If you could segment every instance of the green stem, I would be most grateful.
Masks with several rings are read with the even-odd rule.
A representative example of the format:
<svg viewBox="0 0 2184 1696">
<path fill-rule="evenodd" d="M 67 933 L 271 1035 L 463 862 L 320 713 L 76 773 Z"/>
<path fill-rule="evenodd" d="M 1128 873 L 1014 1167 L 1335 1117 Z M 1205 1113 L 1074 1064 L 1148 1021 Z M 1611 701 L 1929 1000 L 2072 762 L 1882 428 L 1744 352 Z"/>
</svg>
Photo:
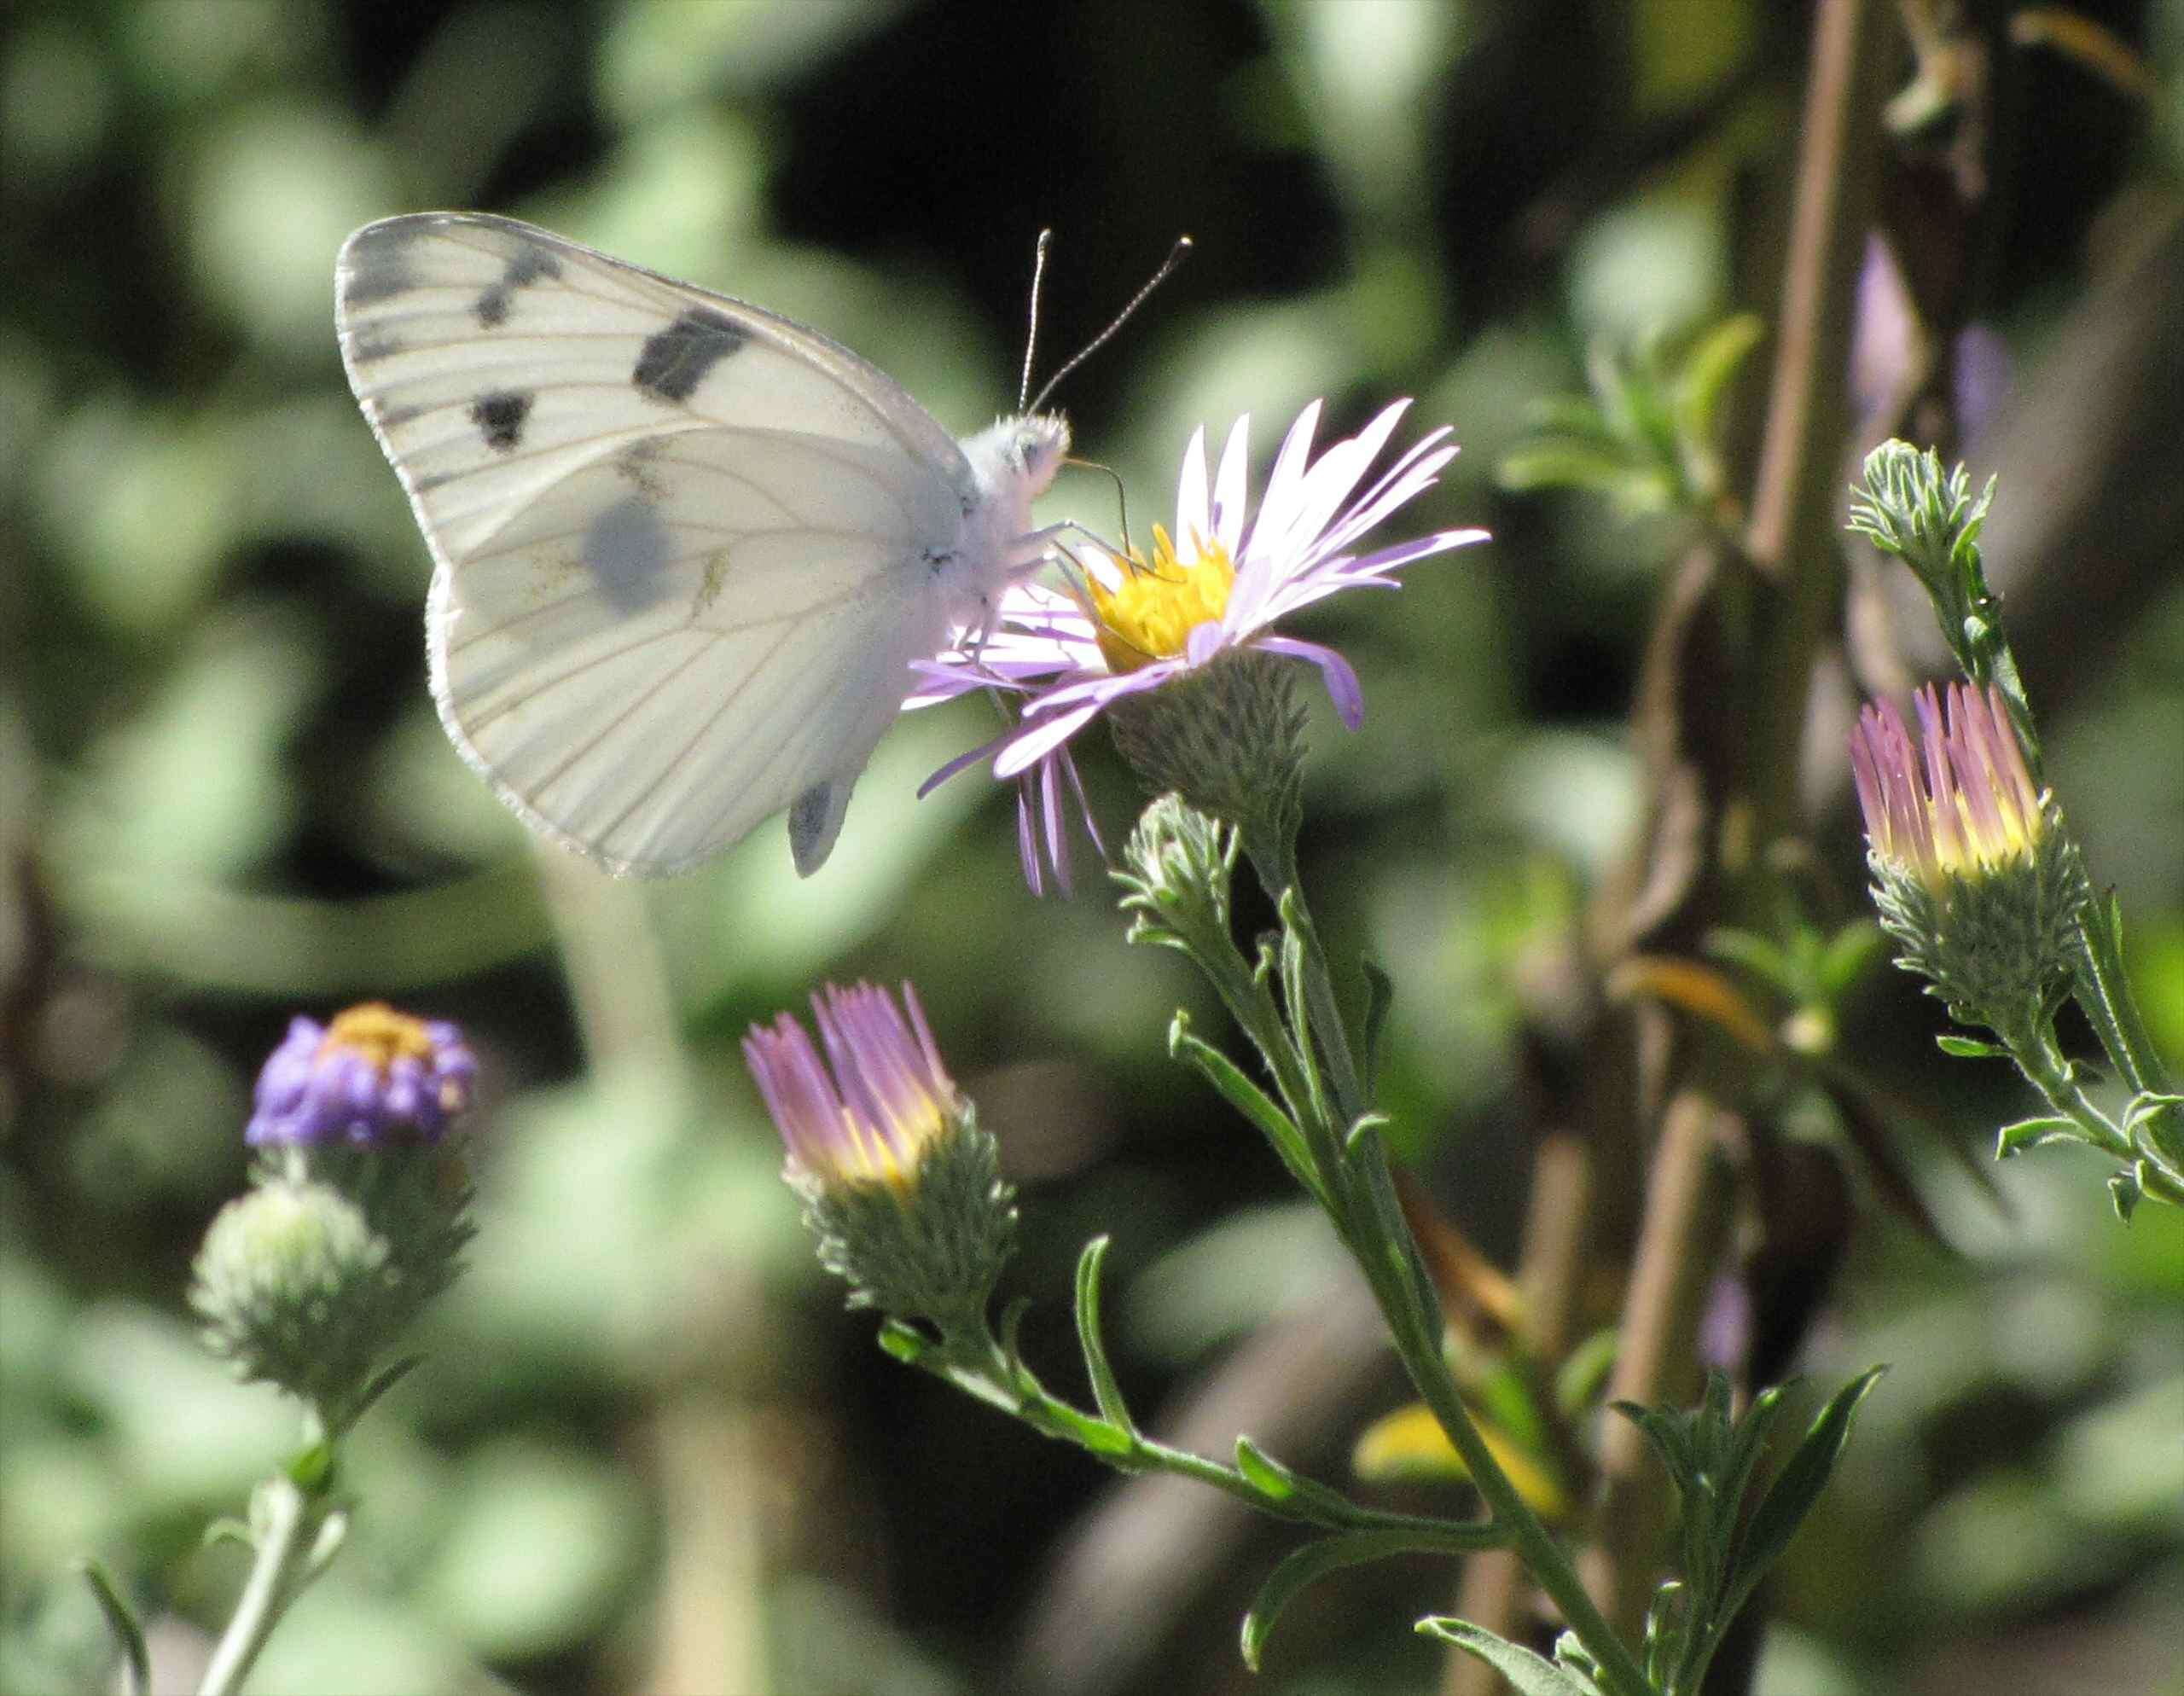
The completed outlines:
<svg viewBox="0 0 2184 1696">
<path fill-rule="evenodd" d="M 1558 1541 L 1534 1513 L 1501 1467 L 1467 1411 L 1440 1349 L 1442 1322 L 1437 1308 L 1421 1310 L 1411 1280 L 1374 1275 L 1375 1258 L 1368 1256 L 1364 1263 L 1403 1363 L 1414 1384 L 1463 1461 L 1507 1542 L 1560 1611 L 1565 1621 L 1600 1667 L 1602 1685 L 1613 1696 L 1651 1696 L 1653 1687 L 1641 1664 L 1599 1611 Z"/>
<path fill-rule="evenodd" d="M 1414 1240 L 1395 1199 L 1383 1144 L 1369 1135 L 1343 1149 L 1328 1188 L 1341 1209 L 1334 1222 L 1367 1275 L 1410 1379 L 1462 1460 L 1502 1534 L 1598 1664 L 1609 1696 L 1650 1696 L 1652 1687 L 1641 1664 L 1599 1611 L 1561 1546 L 1522 1498 L 1472 1421 L 1442 1354 L 1443 1316 Z M 1369 1112 L 1325 955 L 1304 899 L 1292 842 L 1277 832 L 1245 828 L 1243 849 L 1303 944 L 1304 1012 L 1331 1075 L 1341 1137 Z"/>
<path fill-rule="evenodd" d="M 1351 1501 L 1330 1488 L 1315 1482 L 1289 1496 L 1273 1496 L 1236 1467 L 1147 1438 L 1136 1430 L 1083 1411 L 1050 1393 L 1027 1366 L 1012 1358 L 981 1322 L 960 1340 L 953 1337 L 920 1364 L 977 1397 L 1011 1413 L 1045 1437 L 1072 1444 L 1123 1472 L 1162 1472 L 1189 1478 L 1221 1491 L 1269 1516 L 1333 1531 L 1370 1531 L 1396 1534 L 1414 1541 L 1415 1547 L 1461 1554 L 1498 1547 L 1509 1541 L 1501 1527 L 1491 1522 L 1462 1522 L 1377 1510 Z"/>
<path fill-rule="evenodd" d="M 1369 1110 L 1327 964 L 1305 901 L 1292 842 L 1278 833 L 1247 828 L 1243 845 L 1263 887 L 1279 905 L 1286 897 L 1294 902 L 1295 925 L 1305 946 L 1304 984 L 1309 1019 L 1332 1076 L 1340 1125 L 1345 1131 Z"/>
<path fill-rule="evenodd" d="M 2036 1024 L 2000 1032 L 2017 1064 L 2058 1114 L 2069 1119 L 2083 1131 L 2088 1140 L 2105 1152 L 2126 1161 L 2135 1159 L 2136 1152 L 2127 1136 L 2095 1106 L 2079 1083 L 2059 1044 L 2051 1021 L 2043 1016 Z"/>
<path fill-rule="evenodd" d="M 2135 1090 L 2161 1094 L 2170 1093 L 2175 1087 L 2144 1023 L 2123 968 L 2115 909 L 2111 903 L 2095 897 L 2087 902 L 2079 921 L 2079 950 L 2073 963 L 2077 999 L 2092 1023 L 2111 1059 Z"/>
<path fill-rule="evenodd" d="M 260 1486 L 259 1511 L 254 1513 L 256 1560 L 235 1610 L 218 1645 L 199 1689 L 199 1696 L 229 1696 L 238 1689 L 282 1614 L 308 1582 L 311 1555 L 322 1519 L 323 1498 L 311 1496 L 285 1474 L 277 1474 Z"/>
</svg>

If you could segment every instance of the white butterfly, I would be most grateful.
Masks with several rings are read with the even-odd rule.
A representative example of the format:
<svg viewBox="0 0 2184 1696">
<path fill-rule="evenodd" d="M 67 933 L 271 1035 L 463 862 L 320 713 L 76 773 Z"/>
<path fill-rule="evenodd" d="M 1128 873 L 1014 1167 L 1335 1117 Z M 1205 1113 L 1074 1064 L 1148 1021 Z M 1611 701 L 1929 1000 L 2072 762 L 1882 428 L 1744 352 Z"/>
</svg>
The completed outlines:
<svg viewBox="0 0 2184 1696">
<path fill-rule="evenodd" d="M 406 491 L 436 563 L 427 616 L 431 689 L 455 746 L 530 827 L 620 873 L 669 874 L 721 850 L 784 807 L 796 868 L 807 876 L 828 857 L 857 776 L 914 683 L 910 663 L 941 651 L 955 630 L 980 624 L 996 593 L 1045 554 L 1029 515 L 1069 444 L 1065 421 L 1037 412 L 1009 418 L 959 444 L 892 379 L 828 338 L 771 313 L 631 265 L 526 224 L 483 214 L 423 213 L 372 223 L 348 238 L 337 261 L 337 325 L 351 386 Z"/>
</svg>

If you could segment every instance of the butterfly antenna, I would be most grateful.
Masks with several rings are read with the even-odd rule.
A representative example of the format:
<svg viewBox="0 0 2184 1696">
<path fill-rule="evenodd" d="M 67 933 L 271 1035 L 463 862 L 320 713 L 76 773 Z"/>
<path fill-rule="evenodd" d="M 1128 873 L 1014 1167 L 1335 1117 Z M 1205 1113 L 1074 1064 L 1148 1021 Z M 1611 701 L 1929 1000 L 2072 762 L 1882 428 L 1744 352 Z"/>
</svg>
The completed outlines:
<svg viewBox="0 0 2184 1696">
<path fill-rule="evenodd" d="M 1037 412 L 1060 382 L 1112 337 L 1143 303 L 1188 257 L 1194 247 L 1190 236 L 1180 235 L 1165 259 L 1147 282 L 1135 294 L 1106 328 L 1069 360 L 1044 385 L 1025 409 Z"/>
<path fill-rule="evenodd" d="M 1053 235 L 1052 229 L 1041 230 L 1036 244 L 1034 275 L 1031 282 L 1025 351 L 1019 386 L 1019 413 L 1028 410 L 1025 399 L 1030 391 L 1037 340 L 1043 278 Z"/>
</svg>

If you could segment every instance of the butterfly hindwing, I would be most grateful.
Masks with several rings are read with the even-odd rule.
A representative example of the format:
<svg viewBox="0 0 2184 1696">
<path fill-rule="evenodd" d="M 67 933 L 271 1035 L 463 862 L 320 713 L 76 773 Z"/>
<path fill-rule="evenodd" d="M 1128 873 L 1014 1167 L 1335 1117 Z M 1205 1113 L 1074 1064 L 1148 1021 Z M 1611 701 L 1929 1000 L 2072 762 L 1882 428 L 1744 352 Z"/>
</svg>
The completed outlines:
<svg viewBox="0 0 2184 1696">
<path fill-rule="evenodd" d="M 456 743 L 533 827 L 621 870 L 667 872 L 705 857 L 785 807 L 800 871 L 823 862 L 855 780 L 906 690 L 909 660 L 942 640 L 944 618 L 928 562 L 955 543 L 973 491 L 956 443 L 890 379 L 832 342 L 771 314 L 692 288 L 508 219 L 427 213 L 367 226 L 345 246 L 338 275 L 342 347 L 353 387 L 406 488 L 437 560 L 428 631 L 434 696 Z"/>
</svg>

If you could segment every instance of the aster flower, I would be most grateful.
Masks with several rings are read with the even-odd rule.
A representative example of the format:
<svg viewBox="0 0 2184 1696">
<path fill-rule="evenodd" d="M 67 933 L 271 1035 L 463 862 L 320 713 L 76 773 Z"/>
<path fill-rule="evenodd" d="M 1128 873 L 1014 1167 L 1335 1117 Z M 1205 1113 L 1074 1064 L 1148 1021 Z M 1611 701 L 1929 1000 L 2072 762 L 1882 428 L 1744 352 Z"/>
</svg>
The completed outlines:
<svg viewBox="0 0 2184 1696">
<path fill-rule="evenodd" d="M 211 1226 L 195 1262 L 191 1301 L 204 1321 L 206 1344 L 244 1379 L 271 1382 L 306 1401 L 328 1434 L 351 1424 L 394 1379 L 373 1369 L 392 1352 L 423 1306 L 458 1275 L 461 1252 L 472 1235 L 470 1186 L 461 1147 L 442 1134 L 470 1104 L 476 1064 L 457 1027 L 368 1002 L 340 1014 L 327 1026 L 299 1016 L 262 1069 L 245 1141 L 260 1150 L 245 1194 L 226 1204 Z"/>
<path fill-rule="evenodd" d="M 786 1177 L 803 1199 L 822 1263 L 849 1282 L 851 1306 L 873 1306 L 899 1318 L 931 1318 L 945 1332 L 982 1329 L 985 1304 L 1013 1246 L 1015 1217 L 1012 1190 L 1000 1177 L 995 1140 L 977 1128 L 971 1103 L 958 1092 L 944 1066 L 914 990 L 905 983 L 900 1008 L 885 990 L 863 984 L 845 990 L 826 985 L 811 1001 L 825 1062 L 804 1029 L 786 1013 L 748 1032 L 742 1047 L 752 1075 L 788 1151 Z"/>
<path fill-rule="evenodd" d="M 339 1143 L 372 1147 L 405 1139 L 437 1141 L 450 1119 L 469 1106 L 477 1064 L 456 1026 L 444 1021 L 425 1021 L 376 1002 L 350 1008 L 323 1026 L 305 1017 L 293 1019 L 286 1037 L 261 1069 L 245 1141 L 255 1147 Z"/>
<path fill-rule="evenodd" d="M 945 1071 L 914 989 L 905 982 L 900 1009 L 885 990 L 863 983 L 845 990 L 828 984 L 812 997 L 815 1020 L 832 1067 L 831 1074 L 804 1028 L 786 1012 L 770 1027 L 753 1026 L 742 1043 L 747 1066 L 797 1169 L 832 1185 L 886 1185 L 901 1191 L 912 1182 L 925 1151 L 944 1134 L 950 1116 L 961 1113 L 962 1101 Z"/>
<path fill-rule="evenodd" d="M 1874 897 L 1883 926 L 1899 945 L 1898 964 L 1928 979 L 1961 1021 L 2017 1031 L 2043 1014 L 2068 979 L 2088 887 L 2080 856 L 2050 798 L 2035 786 L 2001 691 L 1952 683 L 1943 701 L 1929 685 L 1914 698 L 1921 733 L 1915 745 L 1901 713 L 1887 701 L 1867 706 L 1851 737 L 1853 771 L 1866 822 Z"/>
<path fill-rule="evenodd" d="M 2042 796 L 2033 782 L 2001 694 L 1991 686 L 1984 691 L 1952 682 L 1948 690 L 1946 712 L 1931 684 L 1914 699 L 1922 732 L 1916 752 L 1905 722 L 1892 703 L 1883 701 L 1866 706 L 1850 741 L 1854 775 L 1872 852 L 1913 874 L 1937 894 L 1954 880 L 1982 877 L 2031 858 L 2048 828 Z"/>
<path fill-rule="evenodd" d="M 926 680 L 909 704 L 915 707 L 983 688 L 1019 699 L 1020 717 L 1003 735 L 941 768 L 926 788 L 990 756 L 996 778 L 1037 777 L 1040 805 L 1023 839 L 1028 872 L 1037 847 L 1055 844 L 1064 793 L 1081 793 L 1066 758 L 1069 740 L 1107 710 L 1242 650 L 1304 661 L 1316 666 L 1346 727 L 1362 722 L 1363 696 L 1353 669 L 1333 648 L 1274 632 L 1288 614 L 1350 587 L 1396 587 L 1393 572 L 1416 560 L 1485 537 L 1479 529 L 1443 531 L 1360 555 L 1356 545 L 1379 523 L 1431 486 L 1455 452 L 1444 427 L 1428 433 L 1358 493 L 1410 403 L 1386 407 L 1357 435 L 1311 455 L 1321 404 L 1312 403 L 1287 432 L 1253 517 L 1246 485 L 1248 419 L 1239 419 L 1210 478 L 1204 430 L 1194 433 L 1184 457 L 1174 531 L 1155 526 L 1150 560 L 1134 549 L 1127 559 L 1090 543 L 1073 555 L 1078 567 L 1066 592 L 1027 581 L 1003 592 L 990 630 L 920 667 Z"/>
</svg>

